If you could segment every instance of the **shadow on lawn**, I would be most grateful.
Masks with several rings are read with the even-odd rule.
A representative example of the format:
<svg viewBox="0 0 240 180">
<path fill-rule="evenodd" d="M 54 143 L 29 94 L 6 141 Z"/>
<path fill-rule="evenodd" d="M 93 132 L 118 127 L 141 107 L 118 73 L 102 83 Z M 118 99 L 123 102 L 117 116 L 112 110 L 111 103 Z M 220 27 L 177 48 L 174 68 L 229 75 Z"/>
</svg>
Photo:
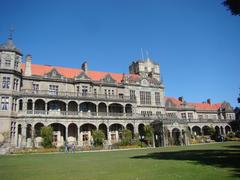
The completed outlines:
<svg viewBox="0 0 240 180">
<path fill-rule="evenodd" d="M 205 165 L 209 165 L 224 168 L 233 168 L 233 176 L 235 176 L 240 177 L 240 146 L 225 146 L 230 149 L 223 149 L 217 150 L 219 149 L 213 150 L 187 150 L 168 152 L 162 152 L 150 153 L 146 155 L 140 156 L 136 156 L 130 158 L 137 159 L 148 159 L 148 158 L 160 160 L 189 160 L 199 164 Z"/>
</svg>

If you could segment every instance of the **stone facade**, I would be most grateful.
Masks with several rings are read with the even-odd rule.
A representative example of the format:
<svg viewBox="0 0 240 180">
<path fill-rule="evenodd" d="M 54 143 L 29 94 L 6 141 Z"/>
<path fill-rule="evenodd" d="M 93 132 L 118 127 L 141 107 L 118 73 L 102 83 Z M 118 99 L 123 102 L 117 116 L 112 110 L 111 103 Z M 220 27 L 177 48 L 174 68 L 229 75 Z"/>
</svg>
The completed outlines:
<svg viewBox="0 0 240 180">
<path fill-rule="evenodd" d="M 187 103 L 182 98 L 169 98 L 164 96 L 164 86 L 160 76 L 160 69 L 159 64 L 155 63 L 150 59 L 137 61 L 132 63 L 129 68 L 129 74 L 121 74 L 90 71 L 86 62 L 83 63 L 82 68 L 77 69 L 33 64 L 31 55 L 26 56 L 25 65 L 22 61 L 22 54 L 16 47 L 10 37 L 5 43 L 0 46 L 0 98 L 1 102 L 0 117 L 0 134 L 9 133 L 8 139 L 12 147 L 22 147 L 41 146 L 40 130 L 42 126 L 52 126 L 54 131 L 54 144 L 61 147 L 65 141 L 75 143 L 79 146 L 91 145 L 92 141 L 91 130 L 100 129 L 105 133 L 105 143 L 109 145 L 121 140 L 121 131 L 126 128 L 131 130 L 134 135 L 138 133 L 140 138 L 144 138 L 144 125 L 151 124 L 154 128 L 154 141 L 157 146 L 169 145 L 168 141 L 171 136 L 175 141 L 175 144 L 180 144 L 188 142 L 186 131 L 197 134 L 204 134 L 204 127 L 209 126 L 213 126 L 220 134 L 224 134 L 231 130 L 228 122 L 235 119 L 233 111 L 230 105 L 226 102 L 218 104 L 212 105 L 210 101 L 203 103 Z"/>
</svg>

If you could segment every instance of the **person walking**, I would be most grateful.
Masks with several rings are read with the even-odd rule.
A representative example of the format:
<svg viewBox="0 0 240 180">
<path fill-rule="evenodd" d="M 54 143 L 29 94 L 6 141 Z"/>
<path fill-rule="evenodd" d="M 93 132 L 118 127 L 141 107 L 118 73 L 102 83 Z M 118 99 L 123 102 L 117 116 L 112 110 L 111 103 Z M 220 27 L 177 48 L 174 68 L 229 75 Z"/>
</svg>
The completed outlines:
<svg viewBox="0 0 240 180">
<path fill-rule="evenodd" d="M 73 142 L 71 149 L 72 149 L 72 153 L 75 153 L 75 148 L 76 148 L 74 143 Z"/>
</svg>

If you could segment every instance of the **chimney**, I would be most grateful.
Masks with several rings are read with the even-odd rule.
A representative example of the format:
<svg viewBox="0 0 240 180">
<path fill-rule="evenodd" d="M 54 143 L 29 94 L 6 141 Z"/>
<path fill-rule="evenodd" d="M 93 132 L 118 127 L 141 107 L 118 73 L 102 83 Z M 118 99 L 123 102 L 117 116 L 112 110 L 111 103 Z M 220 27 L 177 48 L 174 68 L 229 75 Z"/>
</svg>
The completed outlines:
<svg viewBox="0 0 240 180">
<path fill-rule="evenodd" d="M 88 66 L 86 60 L 82 65 L 81 69 L 82 69 L 86 74 L 88 70 Z"/>
<path fill-rule="evenodd" d="M 178 98 L 179 101 L 184 102 L 184 97 L 182 96 Z"/>
<path fill-rule="evenodd" d="M 26 60 L 25 65 L 25 74 L 23 75 L 27 76 L 31 76 L 32 75 L 31 68 L 32 56 L 30 55 L 26 55 L 26 57 L 25 62 Z"/>
<path fill-rule="evenodd" d="M 207 100 L 207 103 L 211 105 L 211 99 L 209 97 Z"/>
</svg>

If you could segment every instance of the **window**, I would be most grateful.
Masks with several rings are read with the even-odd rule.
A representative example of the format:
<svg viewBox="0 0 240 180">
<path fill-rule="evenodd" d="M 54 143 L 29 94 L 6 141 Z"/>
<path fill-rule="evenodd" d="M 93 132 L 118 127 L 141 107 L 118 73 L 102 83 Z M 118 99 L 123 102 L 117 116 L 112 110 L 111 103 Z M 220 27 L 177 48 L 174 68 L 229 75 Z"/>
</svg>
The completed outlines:
<svg viewBox="0 0 240 180">
<path fill-rule="evenodd" d="M 130 90 L 130 99 L 135 99 L 136 98 L 135 95 L 135 90 Z"/>
<path fill-rule="evenodd" d="M 37 94 L 39 90 L 39 84 L 33 83 L 33 93 Z"/>
<path fill-rule="evenodd" d="M 17 100 L 14 98 L 13 97 L 12 104 L 12 111 L 16 111 L 16 107 L 17 103 L 16 105 Z"/>
<path fill-rule="evenodd" d="M 1 109 L 4 110 L 8 110 L 9 108 L 9 97 L 2 97 L 1 100 Z"/>
<path fill-rule="evenodd" d="M 94 88 L 94 95 L 97 95 L 97 90 L 98 89 Z"/>
<path fill-rule="evenodd" d="M 186 119 L 186 113 L 181 113 L 181 117 L 182 119 Z"/>
<path fill-rule="evenodd" d="M 58 95 L 58 85 L 49 85 L 49 94 L 52 95 Z"/>
<path fill-rule="evenodd" d="M 112 90 L 112 95 L 114 95 L 114 90 Z"/>
<path fill-rule="evenodd" d="M 156 114 L 158 117 L 161 117 L 162 115 L 161 111 L 157 111 Z"/>
<path fill-rule="evenodd" d="M 110 97 L 111 93 L 111 90 L 108 90 L 108 94 Z"/>
<path fill-rule="evenodd" d="M 14 79 L 13 90 L 18 90 L 18 88 L 19 80 L 15 78 Z"/>
<path fill-rule="evenodd" d="M 198 115 L 198 117 L 200 120 L 203 119 L 203 115 Z"/>
<path fill-rule="evenodd" d="M 9 89 L 10 85 L 10 77 L 3 77 L 2 86 L 2 88 L 7 89 Z"/>
<path fill-rule="evenodd" d="M 77 95 L 81 94 L 80 93 L 80 88 L 81 87 L 77 86 Z"/>
<path fill-rule="evenodd" d="M 160 105 L 160 92 L 155 92 L 155 103 L 156 105 Z"/>
<path fill-rule="evenodd" d="M 151 92 L 140 91 L 140 104 L 151 104 Z"/>
<path fill-rule="evenodd" d="M 152 111 L 141 111 L 141 115 L 145 116 L 143 117 L 149 116 L 147 117 L 152 116 Z"/>
<path fill-rule="evenodd" d="M 188 113 L 188 119 L 193 119 L 193 113 Z"/>
<path fill-rule="evenodd" d="M 14 69 L 17 70 L 18 69 L 18 65 L 19 61 L 17 56 L 14 62 Z"/>
<path fill-rule="evenodd" d="M 6 59 L 5 62 L 5 67 L 10 67 L 11 65 L 11 60 L 10 59 Z"/>
<path fill-rule="evenodd" d="M 82 86 L 82 96 L 87 96 L 88 92 L 88 86 Z"/>
</svg>

